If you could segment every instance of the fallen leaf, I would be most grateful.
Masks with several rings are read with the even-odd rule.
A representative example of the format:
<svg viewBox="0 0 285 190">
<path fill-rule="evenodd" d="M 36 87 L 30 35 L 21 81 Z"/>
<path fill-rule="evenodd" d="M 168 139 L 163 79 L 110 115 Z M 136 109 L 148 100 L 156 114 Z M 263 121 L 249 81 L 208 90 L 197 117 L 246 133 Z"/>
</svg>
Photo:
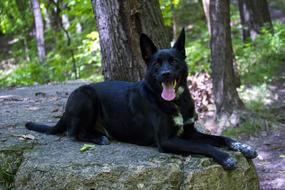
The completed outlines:
<svg viewBox="0 0 285 190">
<path fill-rule="evenodd" d="M 28 134 L 26 135 L 21 135 L 19 139 L 22 140 L 35 140 L 36 139 L 35 136 L 31 135 L 32 134 Z"/>
<path fill-rule="evenodd" d="M 269 149 L 273 150 L 280 150 L 282 148 L 279 146 L 274 146 Z"/>
<path fill-rule="evenodd" d="M 96 146 L 92 144 L 84 144 L 80 149 L 81 152 L 83 152 L 87 151 L 92 148 Z"/>
</svg>

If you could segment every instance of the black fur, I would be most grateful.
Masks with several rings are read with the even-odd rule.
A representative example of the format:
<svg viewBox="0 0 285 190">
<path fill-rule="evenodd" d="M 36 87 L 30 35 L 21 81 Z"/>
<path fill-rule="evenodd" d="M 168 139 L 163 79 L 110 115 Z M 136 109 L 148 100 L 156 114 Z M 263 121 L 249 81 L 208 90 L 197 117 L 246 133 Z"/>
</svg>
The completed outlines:
<svg viewBox="0 0 285 190">
<path fill-rule="evenodd" d="M 240 151 L 247 157 L 251 158 L 255 158 L 257 154 L 255 150 L 247 145 L 244 145 L 228 137 L 208 135 L 198 132 L 194 127 L 195 114 L 194 103 L 188 90 L 186 79 L 188 72 L 187 66 L 185 62 L 185 33 L 183 29 L 174 47 L 167 49 L 158 49 L 150 39 L 144 34 L 141 35 L 140 40 L 141 52 L 147 66 L 145 80 L 137 82 L 110 81 L 87 85 L 82 86 L 72 92 L 67 102 L 64 114 L 58 123 L 53 127 L 49 127 L 45 125 L 30 123 L 25 124 L 27 129 L 49 134 L 58 134 L 66 132 L 70 136 L 79 141 L 83 141 L 92 142 L 98 144 L 110 144 L 109 140 L 113 138 L 117 140 L 140 145 L 149 146 L 154 145 L 158 147 L 159 151 L 170 153 L 188 153 L 205 155 L 213 158 L 226 169 L 234 169 L 236 166 L 236 161 L 228 154 L 215 147 L 227 147 L 233 150 Z M 168 101 L 162 98 L 162 82 L 170 82 L 176 80 L 176 85 L 175 89 L 176 95 L 175 99 Z"/>
</svg>

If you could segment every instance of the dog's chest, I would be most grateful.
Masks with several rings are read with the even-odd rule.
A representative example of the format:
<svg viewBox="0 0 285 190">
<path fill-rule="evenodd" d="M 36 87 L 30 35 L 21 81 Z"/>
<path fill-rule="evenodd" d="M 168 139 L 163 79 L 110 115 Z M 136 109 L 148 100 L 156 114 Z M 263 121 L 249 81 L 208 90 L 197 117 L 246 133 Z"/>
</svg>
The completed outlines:
<svg viewBox="0 0 285 190">
<path fill-rule="evenodd" d="M 172 120 L 174 124 L 174 125 L 177 129 L 176 134 L 176 136 L 181 136 L 182 132 L 183 134 L 183 129 L 184 121 L 183 117 L 180 111 L 178 110 L 180 109 L 177 109 L 177 113 L 176 114 L 172 116 Z"/>
<path fill-rule="evenodd" d="M 194 116 L 191 118 L 186 117 L 186 119 L 185 119 L 180 111 L 180 110 L 177 106 L 177 112 L 173 115 L 172 116 L 172 120 L 174 124 L 174 126 L 176 129 L 176 136 L 181 136 L 184 131 L 184 125 L 194 124 L 195 123 L 195 119 Z"/>
</svg>

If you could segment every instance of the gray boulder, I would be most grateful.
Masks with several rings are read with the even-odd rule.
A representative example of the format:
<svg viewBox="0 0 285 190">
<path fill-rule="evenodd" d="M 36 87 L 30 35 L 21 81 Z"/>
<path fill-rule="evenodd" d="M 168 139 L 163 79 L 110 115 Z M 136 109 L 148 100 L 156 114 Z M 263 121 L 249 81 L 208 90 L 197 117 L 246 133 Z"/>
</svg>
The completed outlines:
<svg viewBox="0 0 285 190">
<path fill-rule="evenodd" d="M 176 189 L 247 189 L 252 190 L 259 189 L 258 177 L 252 161 L 245 158 L 239 153 L 230 152 L 238 161 L 238 168 L 233 171 L 226 171 L 219 165 L 209 158 L 201 157 L 183 156 L 159 153 L 156 148 L 140 146 L 117 142 L 103 146 L 96 145 L 84 152 L 80 151 L 84 143 L 76 142 L 66 137 L 50 136 L 26 130 L 23 125 L 27 121 L 35 121 L 47 123 L 55 123 L 60 115 L 69 92 L 84 82 L 73 82 L 62 85 L 46 85 L 35 87 L 29 87 L 6 90 L 0 90 L 0 189 L 17 189 L 21 190 L 28 189 L 61 189 L 72 190 L 87 189 Z"/>
</svg>

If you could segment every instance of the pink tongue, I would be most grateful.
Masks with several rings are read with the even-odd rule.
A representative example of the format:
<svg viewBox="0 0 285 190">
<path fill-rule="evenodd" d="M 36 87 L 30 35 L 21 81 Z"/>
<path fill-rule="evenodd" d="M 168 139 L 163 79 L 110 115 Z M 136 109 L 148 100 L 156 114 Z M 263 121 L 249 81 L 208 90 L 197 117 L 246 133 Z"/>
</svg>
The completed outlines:
<svg viewBox="0 0 285 190">
<path fill-rule="evenodd" d="M 162 94 L 161 92 L 161 96 L 164 100 L 169 101 L 173 100 L 176 96 L 175 91 L 175 90 L 172 84 L 171 85 L 169 84 L 162 83 L 163 89 Z"/>
</svg>

